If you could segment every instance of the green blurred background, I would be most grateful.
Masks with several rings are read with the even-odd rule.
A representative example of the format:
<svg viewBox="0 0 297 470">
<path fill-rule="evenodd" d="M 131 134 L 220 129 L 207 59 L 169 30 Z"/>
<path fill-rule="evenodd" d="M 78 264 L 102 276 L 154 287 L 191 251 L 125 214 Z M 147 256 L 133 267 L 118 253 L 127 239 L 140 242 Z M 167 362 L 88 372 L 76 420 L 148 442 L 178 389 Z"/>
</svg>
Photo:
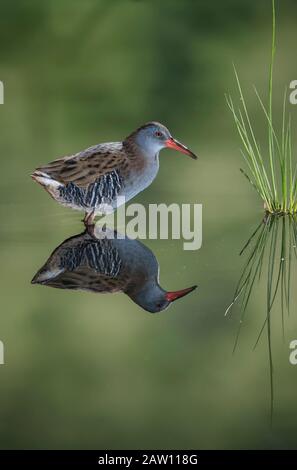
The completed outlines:
<svg viewBox="0 0 297 470">
<path fill-rule="evenodd" d="M 109 1 L 97 0 L 0 1 L 0 76 L 5 88 L 5 104 L 0 106 L 1 292 L 0 337 L 5 346 L 5 365 L 0 366 L 0 448 L 180 448 L 295 448 L 297 425 L 297 367 L 289 364 L 289 342 L 297 337 L 295 311 L 286 321 L 286 339 L 282 340 L 279 308 L 274 308 L 272 330 L 275 389 L 275 407 L 273 428 L 269 420 L 269 371 L 266 335 L 254 352 L 252 348 L 265 316 L 265 279 L 255 287 L 246 316 L 237 351 L 231 355 L 239 320 L 238 310 L 228 319 L 223 315 L 231 300 L 243 263 L 238 252 L 262 217 L 262 203 L 238 170 L 243 164 L 239 151 L 239 142 L 223 96 L 227 92 L 236 93 L 232 62 L 237 66 L 260 138 L 265 146 L 265 122 L 252 90 L 253 83 L 266 98 L 271 34 L 271 0 L 180 1 L 176 0 Z M 35 167 L 65 154 L 71 154 L 98 142 L 118 140 L 148 120 L 158 120 L 168 126 L 174 136 L 184 142 L 201 157 L 196 163 L 170 150 L 162 151 L 160 172 L 155 182 L 132 202 L 199 202 L 203 204 L 203 248 L 195 252 L 183 252 L 182 241 L 145 241 L 159 259 L 161 286 L 173 290 L 197 283 L 200 289 L 159 315 L 151 315 L 141 310 L 124 295 L 100 295 L 51 289 L 30 285 L 30 280 L 56 246 L 66 238 L 82 231 L 81 214 L 58 206 L 29 176 Z M 297 5 L 295 0 L 277 1 L 277 54 L 275 76 L 275 115 L 279 117 L 284 89 L 296 76 L 296 29 Z M 297 107 L 291 105 L 290 110 L 296 117 Z"/>
</svg>

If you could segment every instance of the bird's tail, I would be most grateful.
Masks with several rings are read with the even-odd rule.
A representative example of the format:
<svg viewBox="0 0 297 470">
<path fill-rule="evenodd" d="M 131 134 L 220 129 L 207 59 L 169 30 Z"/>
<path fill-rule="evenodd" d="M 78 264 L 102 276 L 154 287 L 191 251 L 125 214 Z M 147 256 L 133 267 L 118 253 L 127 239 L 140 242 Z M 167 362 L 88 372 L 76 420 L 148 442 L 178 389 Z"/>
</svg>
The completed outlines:
<svg viewBox="0 0 297 470">
<path fill-rule="evenodd" d="M 31 284 L 45 284 L 49 281 L 56 278 L 58 275 L 62 273 L 64 269 L 62 268 L 52 268 L 45 266 L 43 266 L 35 275 L 31 281 Z"/>
<path fill-rule="evenodd" d="M 54 179 L 49 175 L 46 173 L 39 170 L 35 170 L 33 174 L 31 174 L 32 179 L 38 183 L 45 188 L 48 193 L 54 198 L 56 199 L 59 195 L 59 191 L 58 190 L 64 186 L 64 184 Z"/>
<path fill-rule="evenodd" d="M 34 180 L 43 186 L 49 186 L 57 188 L 64 186 L 63 183 L 59 182 L 58 181 L 54 179 L 46 173 L 38 170 L 37 170 L 32 174 L 31 175 L 32 179 Z"/>
</svg>

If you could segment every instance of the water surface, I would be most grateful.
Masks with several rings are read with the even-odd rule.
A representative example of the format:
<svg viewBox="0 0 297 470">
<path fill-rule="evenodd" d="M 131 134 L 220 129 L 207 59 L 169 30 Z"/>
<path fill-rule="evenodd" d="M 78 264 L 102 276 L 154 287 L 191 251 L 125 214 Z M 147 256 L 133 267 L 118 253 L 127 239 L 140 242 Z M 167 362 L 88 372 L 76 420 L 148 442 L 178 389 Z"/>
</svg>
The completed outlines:
<svg viewBox="0 0 297 470">
<path fill-rule="evenodd" d="M 1 216 L 1 299 L 0 338 L 5 344 L 5 365 L 0 367 L 0 446 L 7 448 L 295 448 L 297 415 L 296 400 L 297 368 L 289 363 L 289 342 L 297 338 L 295 304 L 296 260 L 290 230 L 286 228 L 285 256 L 281 255 L 282 219 L 270 231 L 261 270 L 255 277 L 243 318 L 240 303 L 236 303 L 228 315 L 224 315 L 233 298 L 240 277 L 264 225 L 262 203 L 239 172 L 242 163 L 236 134 L 224 100 L 224 93 L 235 89 L 232 61 L 236 63 L 245 87 L 256 82 L 260 90 L 265 91 L 270 32 L 269 15 L 264 3 L 230 1 L 217 3 L 192 2 L 190 6 L 166 1 L 157 7 L 148 2 L 81 2 L 77 5 L 64 2 L 39 3 L 3 2 L 0 33 L 1 78 L 5 86 L 5 104 L 0 106 L 1 138 L 0 212 Z M 28 177 L 34 168 L 61 155 L 73 153 L 101 141 L 117 140 L 152 118 L 165 123 L 175 136 L 201 156 L 197 162 L 168 150 L 162 152 L 159 175 L 152 185 L 132 202 L 144 203 L 203 203 L 203 245 L 197 252 L 184 251 L 182 240 L 143 240 L 160 264 L 160 283 L 164 289 L 175 290 L 196 284 L 199 288 L 159 314 L 149 314 L 122 293 L 107 295 L 32 285 L 31 280 L 56 247 L 66 239 L 82 232 L 81 214 L 59 206 Z M 292 44 L 296 43 L 295 2 L 282 2 L 279 19 L 280 67 L 276 67 L 276 86 L 281 88 L 295 77 Z M 267 318 L 267 286 L 272 285 L 268 298 L 273 298 L 281 257 L 287 260 L 291 251 L 291 290 L 279 289 Z M 251 111 L 264 144 L 266 136 L 262 130 L 261 112 L 251 94 Z M 273 365 L 274 415 L 271 429 L 271 357 Z M 238 255 L 258 225 L 259 230 L 243 254 Z M 269 256 L 274 236 L 278 244 L 277 256 Z M 265 328 L 255 349 L 255 344 L 265 321 Z M 275 105 L 281 107 L 282 91 Z M 288 286 L 281 274 L 281 285 Z M 234 349 L 239 326 L 240 334 Z"/>
</svg>

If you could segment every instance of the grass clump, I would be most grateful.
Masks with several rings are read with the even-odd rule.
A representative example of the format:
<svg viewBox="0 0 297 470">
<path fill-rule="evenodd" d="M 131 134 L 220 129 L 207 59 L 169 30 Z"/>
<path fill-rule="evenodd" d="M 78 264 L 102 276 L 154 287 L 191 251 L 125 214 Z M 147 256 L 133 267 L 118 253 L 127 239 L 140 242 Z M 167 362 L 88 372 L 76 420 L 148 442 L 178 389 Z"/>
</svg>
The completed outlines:
<svg viewBox="0 0 297 470">
<path fill-rule="evenodd" d="M 297 165 L 295 161 L 293 166 L 291 119 L 287 112 L 286 106 L 287 96 L 287 91 L 284 94 L 281 131 L 277 132 L 274 127 L 273 120 L 273 74 L 276 45 L 276 28 L 275 1 L 272 0 L 272 43 L 269 82 L 269 89 L 268 106 L 265 106 L 256 88 L 254 89 L 264 114 L 268 132 L 268 143 L 267 156 L 263 153 L 256 137 L 242 89 L 238 74 L 234 66 L 234 69 L 241 105 L 236 109 L 230 95 L 226 97 L 227 103 L 232 113 L 242 145 L 242 154 L 247 164 L 249 170 L 249 174 L 241 169 L 242 172 L 258 193 L 264 202 L 264 206 L 266 211 L 273 214 L 295 214 L 297 211 Z"/>
</svg>

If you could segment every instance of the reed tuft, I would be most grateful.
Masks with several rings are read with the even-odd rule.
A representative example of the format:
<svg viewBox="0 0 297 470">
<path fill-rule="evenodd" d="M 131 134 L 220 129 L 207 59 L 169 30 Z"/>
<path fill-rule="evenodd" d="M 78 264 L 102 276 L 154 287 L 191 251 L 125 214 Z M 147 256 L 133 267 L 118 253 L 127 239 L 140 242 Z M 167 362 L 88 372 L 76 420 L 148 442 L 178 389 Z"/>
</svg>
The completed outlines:
<svg viewBox="0 0 297 470">
<path fill-rule="evenodd" d="M 240 105 L 237 109 L 230 95 L 226 95 L 226 100 L 233 117 L 242 145 L 242 153 L 248 168 L 248 172 L 241 170 L 244 175 L 258 193 L 264 202 L 265 211 L 274 214 L 295 214 L 297 210 L 297 165 L 292 156 L 292 141 L 291 118 L 287 111 L 286 105 L 287 99 L 287 92 L 284 93 L 281 130 L 277 131 L 273 123 L 273 74 L 276 44 L 276 25 L 275 0 L 272 0 L 272 35 L 271 58 L 269 78 L 269 94 L 267 107 L 263 102 L 256 88 L 255 93 L 266 120 L 268 140 L 267 150 L 263 152 L 257 139 L 253 124 L 250 117 L 238 74 L 234 65 L 234 70 L 240 101 Z"/>
</svg>

